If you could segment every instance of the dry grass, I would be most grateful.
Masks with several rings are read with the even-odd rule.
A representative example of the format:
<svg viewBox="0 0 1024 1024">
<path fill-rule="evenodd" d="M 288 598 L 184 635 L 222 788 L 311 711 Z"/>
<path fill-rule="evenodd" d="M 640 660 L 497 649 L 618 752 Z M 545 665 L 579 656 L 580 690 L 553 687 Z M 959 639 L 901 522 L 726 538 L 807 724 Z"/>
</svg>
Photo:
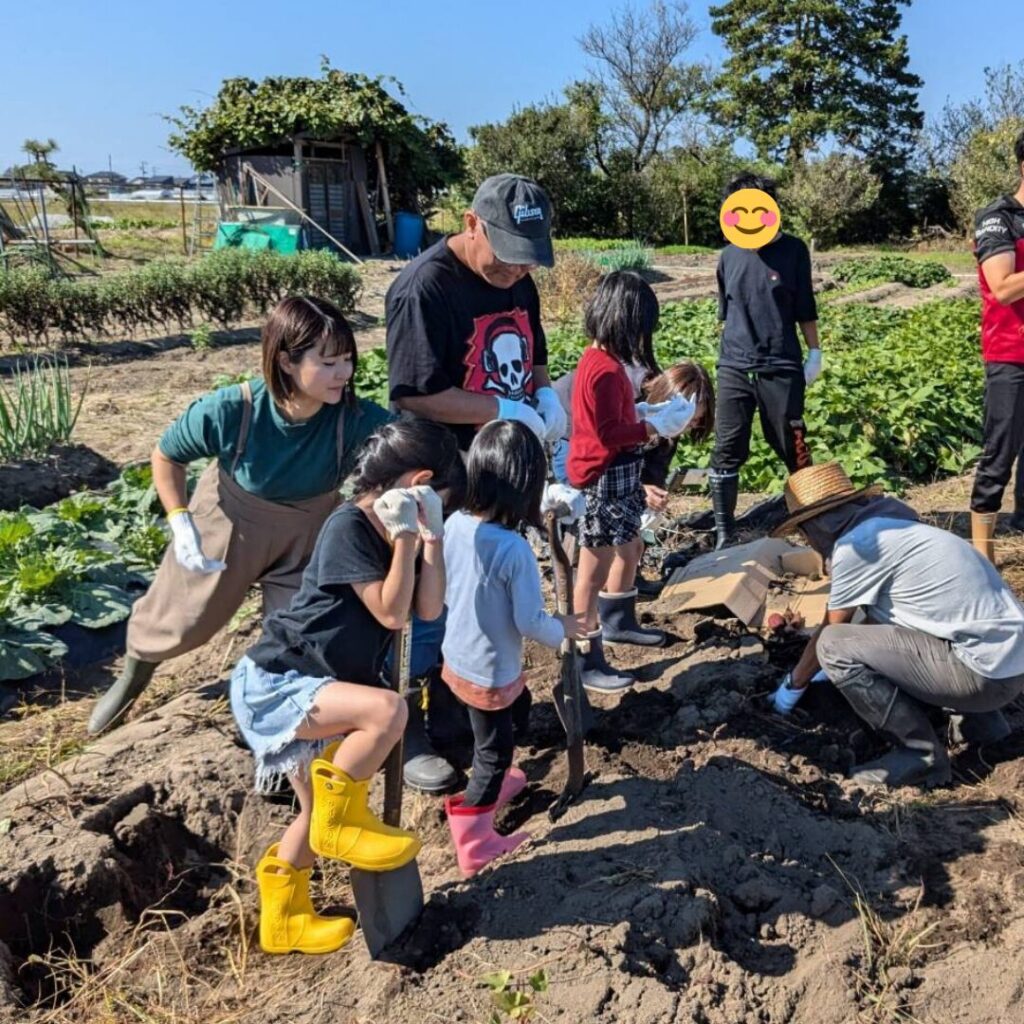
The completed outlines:
<svg viewBox="0 0 1024 1024">
<path fill-rule="evenodd" d="M 563 324 L 578 320 L 585 302 L 593 292 L 603 272 L 592 261 L 581 254 L 572 252 L 562 252 L 553 268 L 539 270 L 535 276 L 541 305 L 542 317 L 546 323 Z"/>
</svg>

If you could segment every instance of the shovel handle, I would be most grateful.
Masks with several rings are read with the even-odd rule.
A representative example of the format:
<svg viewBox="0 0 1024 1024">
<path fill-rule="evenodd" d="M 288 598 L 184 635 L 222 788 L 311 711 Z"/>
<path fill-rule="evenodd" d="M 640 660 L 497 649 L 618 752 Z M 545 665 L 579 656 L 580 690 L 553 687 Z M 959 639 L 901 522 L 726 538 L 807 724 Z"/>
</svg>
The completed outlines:
<svg viewBox="0 0 1024 1024">
<path fill-rule="evenodd" d="M 573 597 L 573 572 L 571 563 L 561 541 L 558 523 L 555 512 L 548 512 L 545 517 L 545 521 L 555 580 L 556 601 L 559 613 L 571 615 L 574 613 Z"/>
<path fill-rule="evenodd" d="M 389 754 L 384 765 L 384 802 L 382 819 L 386 825 L 400 827 L 403 789 L 404 785 L 404 737 L 400 737 Z M 412 631 L 411 622 L 407 622 L 403 628 L 394 632 L 392 647 L 393 654 L 392 659 L 393 669 L 397 674 L 397 693 L 402 700 L 406 699 L 409 689 L 411 673 L 411 649 Z"/>
</svg>

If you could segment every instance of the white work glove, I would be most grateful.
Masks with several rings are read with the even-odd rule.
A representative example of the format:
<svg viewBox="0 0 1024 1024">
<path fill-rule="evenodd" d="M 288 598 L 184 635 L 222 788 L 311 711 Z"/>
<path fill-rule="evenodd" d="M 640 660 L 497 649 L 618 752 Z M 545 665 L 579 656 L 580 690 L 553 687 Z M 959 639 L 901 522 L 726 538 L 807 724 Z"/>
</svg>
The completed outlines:
<svg viewBox="0 0 1024 1024">
<path fill-rule="evenodd" d="M 682 395 L 674 395 L 672 399 L 655 405 L 640 403 L 645 406 L 642 418 L 652 425 L 659 435 L 666 438 L 674 438 L 681 434 L 695 414 L 696 408 L 694 403 Z"/>
<path fill-rule="evenodd" d="M 541 439 L 550 443 L 565 436 L 568 429 L 568 418 L 559 398 L 553 388 L 546 386 L 535 391 L 536 410 L 545 424 L 545 437 Z"/>
<path fill-rule="evenodd" d="M 443 504 L 439 495 L 428 485 L 419 485 L 408 489 L 410 494 L 415 498 L 418 506 L 418 523 L 420 536 L 425 540 L 432 541 L 443 540 L 444 534 Z"/>
<path fill-rule="evenodd" d="M 507 420 L 520 422 L 529 427 L 543 444 L 546 439 L 547 428 L 540 414 L 525 402 L 502 398 L 497 398 L 498 407 L 497 418 Z"/>
<path fill-rule="evenodd" d="M 809 350 L 808 355 L 803 365 L 804 376 L 806 385 L 812 384 L 822 372 L 823 366 L 822 353 L 820 348 L 814 348 Z"/>
<path fill-rule="evenodd" d="M 202 551 L 202 540 L 191 514 L 187 511 L 182 511 L 170 516 L 169 521 L 173 537 L 173 545 L 175 556 L 179 564 L 187 570 L 203 574 L 210 574 L 223 571 L 227 565 L 221 560 L 207 558 Z"/>
<path fill-rule="evenodd" d="M 575 522 L 584 514 L 586 506 L 585 497 L 582 492 L 565 484 L 557 483 L 549 483 L 545 485 L 541 506 L 543 516 L 552 511 L 556 512 L 563 511 L 563 514 L 558 516 L 558 521 L 569 526 Z"/>
<path fill-rule="evenodd" d="M 772 704 L 775 711 L 780 714 L 785 715 L 789 714 L 796 706 L 806 691 L 806 687 L 802 689 L 795 689 L 790 686 L 792 674 L 788 672 L 783 678 L 779 686 L 772 696 Z"/>
<path fill-rule="evenodd" d="M 419 534 L 419 505 L 415 496 L 407 489 L 391 489 L 376 499 L 373 505 L 373 510 L 383 525 L 389 537 L 393 541 L 402 533 Z"/>
</svg>

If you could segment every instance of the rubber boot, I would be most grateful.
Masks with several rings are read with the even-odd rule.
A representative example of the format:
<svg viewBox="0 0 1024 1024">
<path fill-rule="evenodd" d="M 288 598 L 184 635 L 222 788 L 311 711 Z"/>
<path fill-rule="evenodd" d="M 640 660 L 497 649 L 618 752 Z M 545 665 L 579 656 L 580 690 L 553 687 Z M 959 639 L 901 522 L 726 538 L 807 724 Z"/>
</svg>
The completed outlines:
<svg viewBox="0 0 1024 1024">
<path fill-rule="evenodd" d="M 956 744 L 968 744 L 980 746 L 999 742 L 1007 738 L 1012 731 L 1008 721 L 1000 710 L 994 710 L 989 712 L 956 714 L 950 716 L 951 738 Z"/>
<path fill-rule="evenodd" d="M 851 780 L 862 785 L 917 786 L 925 788 L 948 783 L 951 779 L 951 769 L 945 745 L 936 736 L 923 705 L 900 690 L 886 678 L 865 668 L 836 685 L 858 716 L 868 724 L 896 741 L 898 746 L 878 759 L 852 768 Z"/>
<path fill-rule="evenodd" d="M 578 649 L 583 656 L 582 675 L 583 687 L 594 692 L 610 693 L 619 692 L 635 683 L 635 677 L 628 673 L 615 670 L 607 661 L 604 654 L 601 629 L 586 635 L 578 644 Z"/>
<path fill-rule="evenodd" d="M 309 836 L 310 847 L 319 855 L 343 861 L 359 869 L 370 871 L 390 871 L 401 867 L 415 858 L 420 848 L 420 840 L 411 832 L 384 824 L 368 808 L 369 780 L 356 781 L 332 764 L 330 760 L 336 745 L 332 745 L 322 757 L 314 760 L 311 767 L 313 802 Z"/>
<path fill-rule="evenodd" d="M 630 644 L 649 647 L 662 646 L 666 643 L 666 634 L 660 630 L 641 627 L 636 618 L 636 604 L 638 591 L 634 589 L 622 594 L 600 593 L 598 599 L 598 608 L 603 639 L 608 644 Z"/>
<path fill-rule="evenodd" d="M 712 471 L 708 477 L 713 509 L 716 538 L 715 550 L 720 550 L 729 544 L 735 536 L 735 512 L 738 496 L 739 473 L 718 474 Z"/>
<path fill-rule="evenodd" d="M 278 844 L 273 844 L 257 865 L 256 873 L 260 899 L 259 941 L 263 952 L 274 954 L 293 952 L 320 954 L 333 952 L 345 945 L 354 933 L 356 924 L 350 917 L 321 917 L 314 912 L 309 896 L 310 869 L 298 869 L 277 856 Z"/>
<path fill-rule="evenodd" d="M 981 513 L 971 511 L 971 541 L 974 548 L 994 565 L 994 535 L 997 519 L 997 513 Z"/>
<path fill-rule="evenodd" d="M 664 580 L 647 580 L 641 573 L 638 567 L 635 577 L 635 586 L 639 596 L 649 598 L 655 598 L 659 596 L 664 586 Z"/>
<path fill-rule="evenodd" d="M 525 787 L 527 783 L 526 777 L 522 770 L 512 765 L 505 773 L 500 791 L 494 806 L 495 812 L 499 811 L 516 797 Z"/>
<path fill-rule="evenodd" d="M 87 728 L 89 735 L 96 735 L 102 732 L 115 722 L 121 720 L 150 682 L 158 663 L 141 661 L 129 655 L 125 659 L 121 674 L 110 688 L 97 702 L 92 711 Z"/>
<path fill-rule="evenodd" d="M 404 737 L 404 781 L 407 788 L 430 794 L 439 794 L 452 789 L 458 781 L 458 774 L 451 764 L 433 748 L 426 730 L 426 712 L 423 706 L 423 697 L 425 693 L 429 695 L 429 691 L 421 686 L 410 690 L 406 698 L 409 711 Z"/>
<path fill-rule="evenodd" d="M 530 838 L 529 833 L 521 832 L 508 836 L 501 836 L 493 828 L 496 805 L 477 807 L 464 807 L 463 794 L 446 798 L 445 803 L 446 814 L 455 847 L 458 864 L 463 877 L 470 878 L 496 858 L 512 851 Z"/>
</svg>

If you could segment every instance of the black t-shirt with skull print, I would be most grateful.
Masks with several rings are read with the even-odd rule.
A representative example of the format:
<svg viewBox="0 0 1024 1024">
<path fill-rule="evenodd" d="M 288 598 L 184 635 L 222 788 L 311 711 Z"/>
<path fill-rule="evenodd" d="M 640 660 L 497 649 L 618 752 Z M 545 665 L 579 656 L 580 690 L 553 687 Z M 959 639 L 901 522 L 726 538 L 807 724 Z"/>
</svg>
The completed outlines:
<svg viewBox="0 0 1024 1024">
<path fill-rule="evenodd" d="M 385 301 L 390 400 L 436 394 L 453 387 L 481 394 L 520 400 L 534 392 L 533 366 L 547 366 L 546 339 L 541 325 L 538 293 L 529 275 L 507 290 L 492 286 L 457 259 L 443 238 L 408 264 L 389 288 Z M 462 449 L 468 449 L 477 428 L 471 425 L 452 426 Z"/>
</svg>

